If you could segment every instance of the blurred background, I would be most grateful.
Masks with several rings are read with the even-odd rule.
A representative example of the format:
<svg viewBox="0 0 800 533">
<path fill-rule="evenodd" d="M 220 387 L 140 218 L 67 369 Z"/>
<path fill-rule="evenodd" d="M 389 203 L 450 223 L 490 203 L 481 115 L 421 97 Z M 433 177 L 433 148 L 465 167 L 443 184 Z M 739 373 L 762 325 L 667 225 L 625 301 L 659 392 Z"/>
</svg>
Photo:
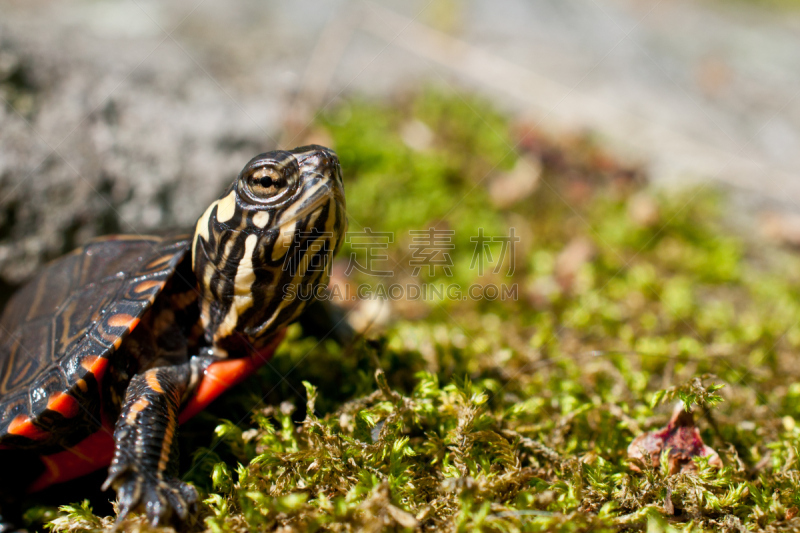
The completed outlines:
<svg viewBox="0 0 800 533">
<path fill-rule="evenodd" d="M 0 283 L 18 284 L 42 263 L 103 232 L 147 233 L 167 228 L 188 227 L 251 156 L 267 149 L 331 140 L 318 124 L 355 97 L 392 103 L 431 88 L 468 109 L 475 94 L 523 130 L 556 135 L 588 135 L 624 161 L 644 170 L 655 183 L 721 184 L 739 192 L 732 211 L 794 210 L 800 203 L 800 31 L 800 16 L 792 1 L 508 0 L 433 0 L 392 2 L 308 1 L 277 2 L 188 0 L 165 3 L 145 0 L 52 2 L 1 0 L 0 7 Z M 405 124 L 405 144 L 424 146 L 431 132 L 424 123 Z M 519 153 L 519 137 L 511 136 L 496 161 L 488 161 L 487 173 L 509 153 Z M 473 108 L 476 128 L 491 130 L 485 116 Z"/>
</svg>

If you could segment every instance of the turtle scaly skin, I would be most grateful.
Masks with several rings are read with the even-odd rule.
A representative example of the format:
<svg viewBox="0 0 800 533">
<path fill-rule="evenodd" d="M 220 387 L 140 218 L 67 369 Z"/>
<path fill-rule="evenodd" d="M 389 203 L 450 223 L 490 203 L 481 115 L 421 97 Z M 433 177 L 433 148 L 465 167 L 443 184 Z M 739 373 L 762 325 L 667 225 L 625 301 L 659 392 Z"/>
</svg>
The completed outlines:
<svg viewBox="0 0 800 533">
<path fill-rule="evenodd" d="M 133 511 L 144 511 L 152 525 L 188 519 L 198 499 L 194 488 L 177 479 L 177 434 L 179 422 L 203 407 L 225 388 L 234 385 L 266 360 L 286 325 L 300 317 L 310 301 L 286 295 L 317 294 L 309 289 L 327 283 L 328 267 L 343 238 L 346 225 L 344 194 L 338 160 L 332 150 L 319 146 L 308 146 L 289 151 L 274 151 L 254 157 L 225 192 L 200 216 L 193 235 L 166 238 L 121 236 L 98 239 L 47 266 L 10 300 L 0 319 L 0 467 L 19 468 L 19 458 L 37 459 L 24 470 L 36 474 L 20 478 L 0 477 L 0 494 L 32 491 L 78 476 L 111 463 L 104 487 L 117 490 L 120 521 Z"/>
</svg>

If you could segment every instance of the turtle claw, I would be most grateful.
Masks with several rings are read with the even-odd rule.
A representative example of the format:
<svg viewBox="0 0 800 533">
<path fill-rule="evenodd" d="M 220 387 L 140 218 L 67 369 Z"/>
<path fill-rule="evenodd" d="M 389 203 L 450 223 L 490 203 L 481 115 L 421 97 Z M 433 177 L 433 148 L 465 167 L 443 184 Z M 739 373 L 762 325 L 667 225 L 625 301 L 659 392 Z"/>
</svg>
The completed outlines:
<svg viewBox="0 0 800 533">
<path fill-rule="evenodd" d="M 129 472 L 122 480 L 117 476 L 110 476 L 104 486 L 112 485 L 116 487 L 119 507 L 118 516 L 115 529 L 126 519 L 131 512 L 143 511 L 150 525 L 154 527 L 165 525 L 171 522 L 184 523 L 196 510 L 198 495 L 195 488 L 177 479 L 164 480 L 143 474 Z"/>
</svg>

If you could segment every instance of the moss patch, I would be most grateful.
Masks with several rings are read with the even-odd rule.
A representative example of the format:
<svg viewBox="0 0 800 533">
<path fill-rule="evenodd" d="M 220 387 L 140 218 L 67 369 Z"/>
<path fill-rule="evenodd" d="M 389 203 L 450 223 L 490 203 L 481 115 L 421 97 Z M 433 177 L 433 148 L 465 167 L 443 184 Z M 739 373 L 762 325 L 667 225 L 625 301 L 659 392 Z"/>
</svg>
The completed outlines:
<svg viewBox="0 0 800 533">
<path fill-rule="evenodd" d="M 796 256 L 743 239 L 726 230 L 719 222 L 723 201 L 716 195 L 693 190 L 670 194 L 648 190 L 638 170 L 617 163 L 590 138 L 550 139 L 524 126 L 514 126 L 483 102 L 427 93 L 388 105 L 352 100 L 328 115 L 319 126 L 339 150 L 345 175 L 352 231 L 394 232 L 381 265 L 394 273 L 382 281 L 355 271 L 347 283 L 412 283 L 517 286 L 516 299 L 393 301 L 393 322 L 349 348 L 301 337 L 294 326 L 270 368 L 221 404 L 251 415 L 223 420 L 206 413 L 206 422 L 216 426 L 214 441 L 194 453 L 186 475 L 205 494 L 196 528 L 214 531 L 329 531 L 436 530 L 463 531 L 774 530 L 800 526 L 800 426 L 800 364 L 800 261 Z M 626 448 L 638 434 L 664 426 L 677 399 L 694 406 L 703 440 L 718 451 L 725 466 L 720 470 L 697 458 L 697 472 L 670 475 L 658 468 L 630 469 Z M 409 231 L 431 227 L 452 231 L 451 277 L 440 268 L 411 275 Z M 472 264 L 479 227 L 492 236 L 517 235 L 515 254 L 481 273 Z M 77 504 L 47 525 L 55 531 L 93 530 L 111 525 Z M 493 197 L 493 183 L 516 173 L 536 184 L 512 203 Z M 349 243 L 339 257 L 366 260 L 366 251 Z M 488 245 L 495 260 L 503 255 L 501 241 Z M 136 518 L 126 526 L 143 527 Z"/>
</svg>

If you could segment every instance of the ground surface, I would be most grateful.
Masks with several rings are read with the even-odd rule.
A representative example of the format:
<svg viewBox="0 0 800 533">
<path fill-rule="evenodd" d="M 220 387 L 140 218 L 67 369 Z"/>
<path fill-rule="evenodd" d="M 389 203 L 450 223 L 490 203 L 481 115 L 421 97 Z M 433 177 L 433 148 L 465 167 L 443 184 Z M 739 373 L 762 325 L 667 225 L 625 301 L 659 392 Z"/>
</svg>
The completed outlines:
<svg viewBox="0 0 800 533">
<path fill-rule="evenodd" d="M 719 222 L 726 200 L 697 188 L 677 193 L 654 192 L 639 169 L 620 163 L 588 138 L 550 138 L 524 124 L 513 125 L 484 102 L 428 91 L 385 106 L 351 100 L 321 119 L 317 128 L 338 148 L 345 169 L 351 232 L 362 235 L 371 227 L 393 235 L 388 241 L 370 237 L 382 258 L 370 268 L 388 273 L 347 271 L 349 264 L 368 265 L 366 250 L 351 239 L 334 270 L 334 289 L 341 295 L 359 285 L 460 288 L 451 298 L 394 298 L 380 306 L 366 301 L 341 301 L 355 324 L 373 323 L 367 337 L 347 347 L 302 337 L 295 327 L 269 367 L 182 430 L 183 475 L 202 491 L 204 502 L 194 530 L 368 531 L 391 530 L 467 531 L 774 530 L 799 527 L 798 402 L 796 353 L 800 347 L 800 256 L 731 234 Z M 105 494 L 57 511 L 32 499 L 27 517 L 34 524 L 49 520 L 56 532 L 110 528 L 114 519 L 93 516 L 91 506 L 104 508 Z M 447 233 L 447 260 L 415 273 L 415 231 L 421 227 Z M 683 440 L 673 438 L 657 449 L 645 444 L 676 430 L 666 426 L 678 399 L 695 412 Z M 511 254 L 498 239 L 476 249 L 477 238 L 509 236 L 512 228 L 518 240 Z M 514 288 L 505 298 L 492 299 L 491 286 Z M 522 156 L 503 157 L 509 143 L 520 142 Z M 651 463 L 632 442 L 637 438 L 654 457 Z M 476 128 L 475 110 L 491 128 Z M 125 527 L 143 527 L 135 517 Z"/>
</svg>

